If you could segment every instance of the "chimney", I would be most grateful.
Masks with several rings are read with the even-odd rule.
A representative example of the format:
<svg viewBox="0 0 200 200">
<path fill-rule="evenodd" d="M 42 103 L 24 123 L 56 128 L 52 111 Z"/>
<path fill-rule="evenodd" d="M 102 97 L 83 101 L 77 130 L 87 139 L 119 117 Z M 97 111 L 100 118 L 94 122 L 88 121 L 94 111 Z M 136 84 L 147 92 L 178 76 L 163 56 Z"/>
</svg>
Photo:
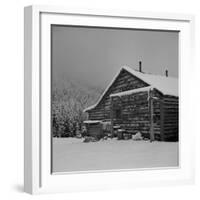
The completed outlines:
<svg viewBox="0 0 200 200">
<path fill-rule="evenodd" d="M 139 72 L 142 72 L 142 63 L 143 62 L 139 61 Z"/>
<path fill-rule="evenodd" d="M 168 77 L 168 70 L 166 70 L 165 73 L 166 77 Z"/>
</svg>

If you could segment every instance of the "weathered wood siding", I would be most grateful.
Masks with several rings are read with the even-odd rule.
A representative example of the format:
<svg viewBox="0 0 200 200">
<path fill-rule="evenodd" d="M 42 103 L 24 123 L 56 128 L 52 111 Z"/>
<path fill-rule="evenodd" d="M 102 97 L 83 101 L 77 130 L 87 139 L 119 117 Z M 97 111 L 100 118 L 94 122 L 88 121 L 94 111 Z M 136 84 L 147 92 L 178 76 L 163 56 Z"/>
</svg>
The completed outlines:
<svg viewBox="0 0 200 200">
<path fill-rule="evenodd" d="M 112 94 L 120 92 L 129 90 L 144 87 L 149 85 L 139 79 L 128 72 L 124 70 L 122 70 L 118 77 L 117 77 L 115 81 L 108 90 L 101 101 L 97 107 L 89 111 L 88 110 L 90 120 L 110 120 L 110 108 L 111 104 L 110 99 L 110 94 Z"/>
<path fill-rule="evenodd" d="M 162 132 L 161 127 L 161 111 L 162 113 L 161 108 L 161 103 L 163 96 L 160 92 L 154 89 L 153 94 L 154 99 L 153 100 L 153 124 L 154 136 L 156 140 L 161 140 L 161 133 L 162 135 L 161 130 Z"/>
<path fill-rule="evenodd" d="M 133 134 L 137 133 L 138 131 L 142 133 L 144 137 L 145 136 L 148 137 L 149 135 L 149 129 L 150 125 L 149 120 L 149 115 L 148 96 L 148 92 L 140 92 L 125 96 L 119 97 L 114 97 L 112 98 L 113 102 L 113 110 L 117 110 L 120 106 L 122 113 L 121 112 L 121 117 L 119 120 L 114 114 L 113 119 L 113 123 L 114 125 L 118 125 L 125 130 L 130 133 Z"/>
<path fill-rule="evenodd" d="M 96 107 L 88 112 L 89 116 L 89 120 L 111 120 L 111 114 L 114 116 L 113 125 L 118 125 L 120 126 L 130 133 L 134 134 L 139 130 L 145 137 L 149 138 L 150 122 L 150 112 L 147 98 L 149 93 L 145 92 L 141 92 L 130 95 L 118 97 L 112 97 L 112 105 L 111 102 L 110 94 L 113 94 L 134 89 L 145 87 L 149 86 L 149 85 L 123 69 L 119 75 Z M 177 97 L 166 95 L 167 96 L 162 95 L 159 91 L 155 90 L 153 96 L 158 98 L 153 100 L 153 105 L 154 135 L 156 140 L 171 140 L 178 141 L 178 112 L 179 114 L 178 106 L 179 102 Z M 112 111 L 118 108 L 117 107 L 121 108 L 122 119 L 116 119 Z"/>
<path fill-rule="evenodd" d="M 86 125 L 88 132 L 89 135 L 95 137 L 103 137 L 103 135 L 102 124 L 98 123 L 99 124 L 88 124 Z"/>
<path fill-rule="evenodd" d="M 164 135 L 164 140 L 169 140 L 178 141 L 179 123 L 179 101 L 178 97 L 168 96 L 164 96 L 164 109 L 163 107 L 164 115 L 164 129 L 163 127 Z"/>
<path fill-rule="evenodd" d="M 144 92 L 140 92 L 127 96 L 116 97 L 112 98 L 113 102 L 113 110 L 115 110 L 119 107 L 122 111 L 122 114 L 121 119 L 117 119 L 114 114 L 113 122 L 113 125 L 117 125 L 120 126 L 127 131 L 132 134 L 134 134 L 139 131 L 146 138 L 150 138 L 150 107 L 148 97 L 148 92 L 146 91 Z M 153 102 L 153 125 L 154 135 L 156 140 L 161 140 L 161 101 L 163 97 L 161 93 L 156 90 L 153 91 L 153 97 L 157 97 Z"/>
</svg>

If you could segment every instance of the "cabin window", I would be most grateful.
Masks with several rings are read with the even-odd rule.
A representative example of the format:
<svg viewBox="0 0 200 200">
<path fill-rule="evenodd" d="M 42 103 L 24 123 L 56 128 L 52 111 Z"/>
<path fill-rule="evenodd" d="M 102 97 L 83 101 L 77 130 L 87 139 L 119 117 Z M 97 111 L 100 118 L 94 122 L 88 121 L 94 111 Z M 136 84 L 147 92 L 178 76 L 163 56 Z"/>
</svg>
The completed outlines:
<svg viewBox="0 0 200 200">
<path fill-rule="evenodd" d="M 115 118 L 117 119 L 121 119 L 121 114 L 122 116 L 121 109 L 119 108 L 115 110 Z"/>
</svg>

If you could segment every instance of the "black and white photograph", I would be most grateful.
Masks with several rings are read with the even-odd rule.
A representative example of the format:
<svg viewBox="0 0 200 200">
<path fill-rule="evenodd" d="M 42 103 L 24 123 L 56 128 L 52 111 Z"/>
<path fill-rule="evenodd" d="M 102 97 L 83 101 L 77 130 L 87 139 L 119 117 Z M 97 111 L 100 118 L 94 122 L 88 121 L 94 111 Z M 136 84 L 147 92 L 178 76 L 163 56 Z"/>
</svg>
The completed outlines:
<svg viewBox="0 0 200 200">
<path fill-rule="evenodd" d="M 102 27 L 78 26 L 51 25 L 51 144 L 51 173 L 109 171 L 175 168 L 179 168 L 179 148 L 180 144 L 179 121 L 179 32 L 175 31 Z"/>
</svg>

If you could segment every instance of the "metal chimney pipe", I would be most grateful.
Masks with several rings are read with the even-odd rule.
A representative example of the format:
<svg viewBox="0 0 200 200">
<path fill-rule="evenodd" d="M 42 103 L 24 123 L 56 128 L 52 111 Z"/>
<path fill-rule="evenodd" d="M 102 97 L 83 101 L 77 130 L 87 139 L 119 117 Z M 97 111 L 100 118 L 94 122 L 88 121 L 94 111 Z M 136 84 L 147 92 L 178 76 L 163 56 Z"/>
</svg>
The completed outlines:
<svg viewBox="0 0 200 200">
<path fill-rule="evenodd" d="M 165 73 L 166 77 L 168 77 L 168 70 L 166 70 Z"/>
<path fill-rule="evenodd" d="M 139 72 L 142 72 L 142 63 L 143 62 L 139 61 Z"/>
</svg>

